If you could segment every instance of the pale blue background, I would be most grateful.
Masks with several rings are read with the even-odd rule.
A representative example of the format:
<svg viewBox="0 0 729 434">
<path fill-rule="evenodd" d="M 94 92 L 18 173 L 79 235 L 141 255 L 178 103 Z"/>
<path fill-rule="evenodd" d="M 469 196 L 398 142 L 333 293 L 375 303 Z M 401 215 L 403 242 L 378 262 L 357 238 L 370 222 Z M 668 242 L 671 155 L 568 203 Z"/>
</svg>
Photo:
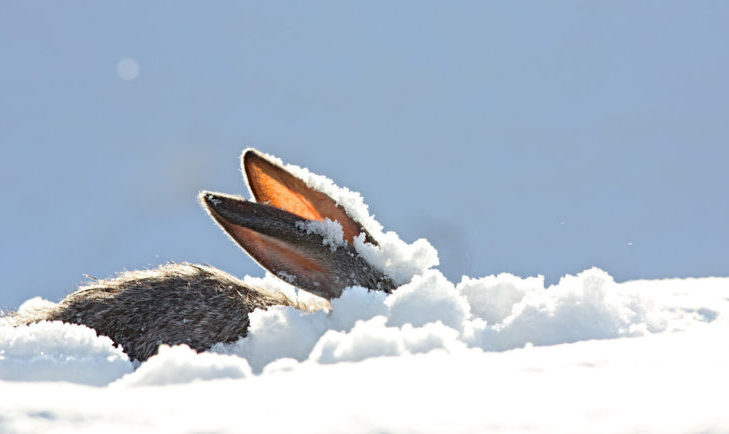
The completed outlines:
<svg viewBox="0 0 729 434">
<path fill-rule="evenodd" d="M 333 178 L 336 182 L 362 192 L 380 221 L 409 241 L 425 235 L 440 249 L 443 272 L 453 279 L 508 271 L 522 276 L 544 274 L 549 282 L 595 265 L 619 279 L 729 275 L 729 2 L 421 2 L 102 2 L 17 2 L 4 2 L 0 8 L 0 183 L 3 201 L 0 217 L 0 308 L 11 309 L 34 294 L 56 300 L 76 286 L 84 273 L 99 277 L 173 260 L 208 263 L 237 274 L 260 274 L 257 267 L 216 228 L 195 202 L 201 188 L 241 194 L 244 188 L 238 168 L 238 153 L 249 144 Z M 122 81 L 115 66 L 124 57 L 136 58 L 142 70 L 136 81 Z"/>
</svg>

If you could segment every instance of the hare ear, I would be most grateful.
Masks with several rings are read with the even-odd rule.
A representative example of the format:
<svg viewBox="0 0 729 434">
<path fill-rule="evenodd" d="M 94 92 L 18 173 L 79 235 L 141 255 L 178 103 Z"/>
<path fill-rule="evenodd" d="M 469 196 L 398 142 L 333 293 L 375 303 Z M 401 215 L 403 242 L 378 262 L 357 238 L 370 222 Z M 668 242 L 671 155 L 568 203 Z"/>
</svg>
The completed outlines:
<svg viewBox="0 0 729 434">
<path fill-rule="evenodd" d="M 249 189 L 257 202 L 264 203 L 289 212 L 309 220 L 320 220 L 328 218 L 341 224 L 343 231 L 343 239 L 353 244 L 353 238 L 359 234 L 364 233 L 367 241 L 373 244 L 377 244 L 368 232 L 329 196 L 308 186 L 305 182 L 282 167 L 266 158 L 263 154 L 253 149 L 247 149 L 242 156 L 242 166 Z"/>
<path fill-rule="evenodd" d="M 202 192 L 199 197 L 202 205 L 221 228 L 261 266 L 287 282 L 321 297 L 329 299 L 340 296 L 343 287 L 360 283 L 346 279 L 352 271 L 340 265 L 342 258 L 336 256 L 340 249 L 333 253 L 329 246 L 324 246 L 321 237 L 303 232 L 297 227 L 302 221 L 298 216 L 270 206 L 248 201 L 242 198 L 218 193 Z"/>
</svg>

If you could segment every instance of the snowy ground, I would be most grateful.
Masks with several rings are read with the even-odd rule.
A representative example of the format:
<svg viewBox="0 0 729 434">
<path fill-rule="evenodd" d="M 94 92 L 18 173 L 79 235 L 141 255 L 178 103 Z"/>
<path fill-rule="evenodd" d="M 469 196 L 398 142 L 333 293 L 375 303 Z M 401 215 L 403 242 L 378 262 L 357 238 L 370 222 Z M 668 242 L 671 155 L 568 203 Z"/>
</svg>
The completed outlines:
<svg viewBox="0 0 729 434">
<path fill-rule="evenodd" d="M 437 269 L 437 253 L 424 239 L 407 246 L 394 233 L 383 233 L 356 195 L 316 177 L 307 180 L 356 211 L 382 245 L 379 250 L 359 242 L 358 251 L 402 284 L 391 296 L 354 287 L 332 302 L 332 311 L 303 312 L 285 307 L 253 312 L 248 338 L 198 354 L 184 346 L 160 348 L 160 353 L 137 367 L 107 339 L 82 326 L 47 322 L 19 327 L 0 326 L 0 432 L 128 432 L 133 429 L 185 432 L 369 432 L 514 431 L 593 432 L 640 431 L 663 432 L 729 432 L 729 412 L 725 401 L 729 383 L 729 278 L 679 279 L 617 283 L 606 272 L 595 268 L 564 278 L 556 285 L 546 288 L 542 277 L 522 278 L 506 274 L 449 282 Z M 247 278 L 253 284 L 295 291 L 269 274 L 262 279 Z M 20 310 L 31 309 L 48 302 L 31 298 Z"/>
<path fill-rule="evenodd" d="M 506 275 L 462 282 L 454 288 L 436 272 L 388 297 L 351 289 L 333 307 L 332 314 L 303 314 L 290 308 L 256 313 L 250 338 L 212 352 L 197 354 L 184 347 L 166 348 L 137 369 L 107 340 L 80 326 L 47 323 L 18 328 L 0 327 L 0 432 L 121 431 L 138 428 L 171 431 L 369 431 L 572 431 L 728 432 L 729 426 L 725 397 L 729 384 L 729 278 L 716 278 L 613 283 L 606 273 L 593 269 L 544 290 L 537 279 L 521 279 Z"/>
</svg>

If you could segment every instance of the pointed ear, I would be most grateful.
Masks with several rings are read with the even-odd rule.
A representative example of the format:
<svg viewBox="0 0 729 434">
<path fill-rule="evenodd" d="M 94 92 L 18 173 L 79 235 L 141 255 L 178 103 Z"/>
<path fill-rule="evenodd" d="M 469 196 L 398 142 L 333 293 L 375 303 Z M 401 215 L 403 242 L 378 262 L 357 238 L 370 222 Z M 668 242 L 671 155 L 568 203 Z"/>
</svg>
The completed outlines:
<svg viewBox="0 0 729 434">
<path fill-rule="evenodd" d="M 248 201 L 242 198 L 218 193 L 202 192 L 199 197 L 202 205 L 221 228 L 260 265 L 278 277 L 293 285 L 324 298 L 330 299 L 341 295 L 342 288 L 350 284 L 343 276 L 352 270 L 339 270 L 338 265 L 341 261 L 334 257 L 329 247 L 323 245 L 321 238 L 307 234 L 298 228 L 303 219 L 291 213 L 266 205 Z"/>
<path fill-rule="evenodd" d="M 243 170 L 250 192 L 258 203 L 265 203 L 287 211 L 309 220 L 321 220 L 325 218 L 338 222 L 342 225 L 344 239 L 351 244 L 354 237 L 361 233 L 365 234 L 367 241 L 373 244 L 377 244 L 368 232 L 329 196 L 308 186 L 305 182 L 282 167 L 266 158 L 263 154 L 253 149 L 247 149 L 241 157 Z"/>
</svg>

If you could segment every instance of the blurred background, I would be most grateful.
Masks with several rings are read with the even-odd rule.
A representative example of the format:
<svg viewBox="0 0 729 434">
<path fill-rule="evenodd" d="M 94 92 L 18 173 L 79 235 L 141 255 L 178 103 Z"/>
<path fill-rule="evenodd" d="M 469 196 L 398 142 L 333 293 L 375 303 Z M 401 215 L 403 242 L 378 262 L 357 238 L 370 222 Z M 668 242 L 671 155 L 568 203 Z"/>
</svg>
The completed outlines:
<svg viewBox="0 0 729 434">
<path fill-rule="evenodd" d="M 242 2 L 28 2 L 5 2 L 0 13 L 0 189 L 4 198 L 0 218 L 0 309 L 12 309 L 32 295 L 57 300 L 84 280 L 83 274 L 105 278 L 120 270 L 148 267 L 171 260 L 207 263 L 238 275 L 263 273 L 212 222 L 195 202 L 199 189 L 244 193 L 237 157 L 244 147 L 253 146 L 324 175 L 362 194 L 379 221 L 409 242 L 424 236 L 440 250 L 441 270 L 451 279 L 505 272 L 526 276 L 541 274 L 552 284 L 563 275 L 597 265 L 619 281 L 642 278 L 729 275 L 729 25 L 729 3 L 721 1 L 567 2 Z"/>
</svg>

